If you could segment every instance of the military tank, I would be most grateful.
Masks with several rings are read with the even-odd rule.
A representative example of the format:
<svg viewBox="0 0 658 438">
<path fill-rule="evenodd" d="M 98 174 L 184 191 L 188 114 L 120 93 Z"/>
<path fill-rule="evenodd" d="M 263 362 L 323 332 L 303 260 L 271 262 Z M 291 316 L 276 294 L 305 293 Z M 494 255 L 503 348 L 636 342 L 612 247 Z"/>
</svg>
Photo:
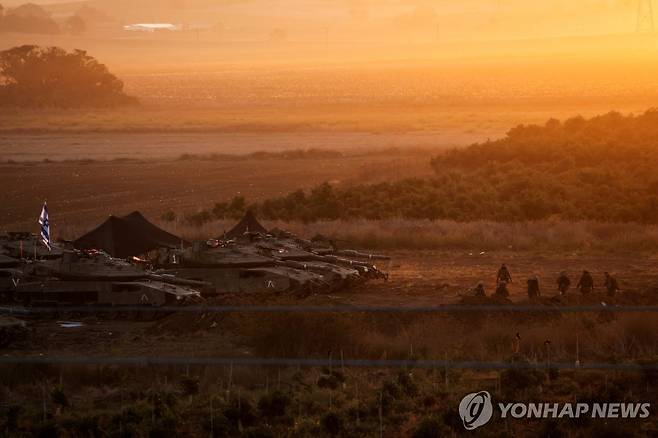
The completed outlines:
<svg viewBox="0 0 658 438">
<path fill-rule="evenodd" d="M 39 237 L 25 233 L 14 233 L 0 238 L 0 300 L 34 305 L 78 305 L 97 304 L 115 306 L 144 304 L 156 306 L 174 303 L 198 302 L 201 294 L 210 296 L 222 293 L 299 292 L 307 293 L 331 291 L 375 279 L 387 279 L 386 275 L 375 263 L 389 261 L 387 256 L 362 253 L 354 250 L 338 250 L 332 241 L 325 239 L 304 240 L 286 231 L 265 229 L 250 211 L 230 232 L 204 242 L 189 243 L 160 229 L 137 212 L 124 217 L 111 217 L 98 227 L 77 240 L 49 250 L 39 242 Z"/>
<path fill-rule="evenodd" d="M 0 238 L 0 249 L 9 260 L 0 269 L 0 300 L 6 303 L 19 303 L 32 306 L 93 305 L 121 306 L 140 305 L 149 306 L 178 305 L 201 302 L 200 290 L 211 285 L 205 283 L 182 279 L 169 275 L 157 275 L 125 260 L 112 257 L 103 251 L 91 250 L 78 250 L 61 247 L 50 251 L 42 246 L 33 244 L 37 237 L 20 233 L 15 233 Z"/>
<path fill-rule="evenodd" d="M 159 272 L 183 278 L 211 282 L 215 293 L 304 292 L 310 293 L 328 291 L 344 288 L 372 279 L 387 279 L 386 274 L 375 265 L 373 261 L 389 261 L 388 256 L 361 253 L 353 250 L 338 250 L 324 242 L 304 240 L 288 232 L 276 229 L 268 231 L 249 212 L 232 230 L 217 238 L 202 242 L 196 242 L 188 248 L 162 248 L 152 262 Z"/>
</svg>

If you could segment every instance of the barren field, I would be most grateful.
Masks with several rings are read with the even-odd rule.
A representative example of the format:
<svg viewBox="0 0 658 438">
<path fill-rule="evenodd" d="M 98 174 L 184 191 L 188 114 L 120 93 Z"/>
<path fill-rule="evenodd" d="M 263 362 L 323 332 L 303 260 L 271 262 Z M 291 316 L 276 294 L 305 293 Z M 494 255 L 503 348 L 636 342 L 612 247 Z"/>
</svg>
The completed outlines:
<svg viewBox="0 0 658 438">
<path fill-rule="evenodd" d="M 66 228 L 91 227 L 110 214 L 120 214 L 138 210 L 156 219 L 165 212 L 172 211 L 181 214 L 211 207 L 216 202 L 228 200 L 237 195 L 245 196 L 250 201 L 286 194 L 297 189 L 309 188 L 325 181 L 342 184 L 351 182 L 380 181 L 391 178 L 430 174 L 429 153 L 421 151 L 413 153 L 347 154 L 343 157 L 320 159 L 243 159 L 235 158 L 219 159 L 101 161 L 97 162 L 78 161 L 49 163 L 40 162 L 0 164 L 0 229 L 7 230 L 19 228 L 34 229 L 34 216 L 44 200 L 48 200 L 54 232 L 71 237 Z"/>
<path fill-rule="evenodd" d="M 603 284 L 603 271 L 617 273 L 622 291 L 619 300 L 643 293 L 657 294 L 658 274 L 655 257 L 633 257 L 544 254 L 523 252 L 499 252 L 484 254 L 471 254 L 462 252 L 410 251 L 393 251 L 391 262 L 385 262 L 378 267 L 389 273 L 388 281 L 379 281 L 345 290 L 307 296 L 263 295 L 226 295 L 207 303 L 221 305 L 263 305 L 326 306 L 328 310 L 335 306 L 378 306 L 396 308 L 414 308 L 458 303 L 462 298 L 471 294 L 471 290 L 478 281 L 483 281 L 488 295 L 495 289 L 495 274 L 501 263 L 508 263 L 514 281 L 509 288 L 511 300 L 518 303 L 527 302 L 525 279 L 533 275 L 538 276 L 544 297 L 551 297 L 557 294 L 555 280 L 561 271 L 566 270 L 575 284 L 581 271 L 587 269 L 594 274 L 596 291 L 590 300 L 590 305 L 605 301 L 612 305 L 617 301 L 605 295 Z M 243 318 L 249 319 L 254 315 L 199 313 L 181 313 L 153 321 L 138 321 L 139 315 L 127 312 L 103 317 L 62 313 L 54 318 L 34 319 L 34 336 L 30 343 L 4 352 L 11 355 L 75 356 L 83 353 L 88 356 L 107 357 L 142 356 L 165 357 L 216 357 L 253 355 L 252 346 L 242 344 L 250 329 L 242 331 L 238 322 Z M 81 320 L 85 325 L 78 328 L 62 328 L 57 324 L 58 320 Z M 357 312 L 348 317 L 355 320 L 366 320 L 367 315 Z M 573 299 L 578 299 L 580 294 L 573 286 L 569 293 Z M 518 326 L 510 325 L 506 329 L 512 334 L 518 330 Z M 447 317 L 442 314 L 435 314 L 429 318 L 441 320 Z M 309 342 L 313 343 L 313 335 L 309 333 Z M 437 337 L 445 337 L 448 333 L 439 333 Z"/>
<path fill-rule="evenodd" d="M 276 152 L 300 149 L 326 149 L 347 153 L 361 150 L 365 151 L 392 148 L 412 149 L 417 148 L 432 148 L 437 150 L 462 144 L 466 139 L 479 140 L 480 136 L 456 133 L 440 135 L 434 132 L 396 133 L 381 134 L 365 132 L 227 132 L 129 133 L 112 132 L 104 133 L 75 133 L 54 132 L 45 134 L 0 134 L 0 164 L 4 161 L 28 162 L 47 160 L 55 161 L 74 160 L 111 160 L 126 159 L 145 160 L 177 158 L 184 154 L 206 155 L 213 154 L 228 154 L 239 155 L 262 151 Z"/>
</svg>

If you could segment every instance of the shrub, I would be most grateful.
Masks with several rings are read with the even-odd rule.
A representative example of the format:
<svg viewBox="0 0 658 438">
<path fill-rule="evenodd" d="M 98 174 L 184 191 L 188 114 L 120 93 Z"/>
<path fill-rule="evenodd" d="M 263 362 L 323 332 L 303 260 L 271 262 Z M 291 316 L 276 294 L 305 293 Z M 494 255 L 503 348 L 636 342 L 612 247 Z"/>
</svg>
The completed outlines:
<svg viewBox="0 0 658 438">
<path fill-rule="evenodd" d="M 326 432 L 330 436 L 334 437 L 339 435 L 344 429 L 344 420 L 338 413 L 334 412 L 328 412 L 321 418 L 320 423 L 322 430 Z"/>
<path fill-rule="evenodd" d="M 267 394 L 266 394 L 261 397 L 258 403 L 258 408 L 261 414 L 261 416 L 267 419 L 276 419 L 274 418 L 285 416 L 287 409 L 291 402 L 290 396 L 278 390 Z"/>
<path fill-rule="evenodd" d="M 68 399 L 62 387 L 61 386 L 57 386 L 52 390 L 51 395 L 51 399 L 53 403 L 62 407 L 68 407 L 69 405 Z"/>
<path fill-rule="evenodd" d="M 180 383 L 182 389 L 183 395 L 188 396 L 198 394 L 199 390 L 199 378 L 195 376 L 182 376 Z"/>
</svg>

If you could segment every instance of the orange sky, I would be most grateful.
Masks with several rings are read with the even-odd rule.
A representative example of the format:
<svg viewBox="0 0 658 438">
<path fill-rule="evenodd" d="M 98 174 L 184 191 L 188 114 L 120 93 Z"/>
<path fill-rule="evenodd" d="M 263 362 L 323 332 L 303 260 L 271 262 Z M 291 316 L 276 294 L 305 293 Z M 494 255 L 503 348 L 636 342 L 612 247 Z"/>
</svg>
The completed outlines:
<svg viewBox="0 0 658 438">
<path fill-rule="evenodd" d="M 88 0 L 88 4 L 100 9 L 121 21 L 176 21 L 196 25 L 221 25 L 230 31 L 253 31 L 279 27 L 286 29 L 293 38 L 308 38 L 316 34 L 323 37 L 327 31 L 332 39 L 394 39 L 399 38 L 449 41 L 540 38 L 546 37 L 630 33 L 635 31 L 638 0 L 406 0 Z M 6 7 L 24 2 L 23 0 L 3 0 Z M 54 0 L 35 0 L 43 4 L 72 3 Z M 76 7 L 84 2 L 75 2 Z"/>
<path fill-rule="evenodd" d="M 264 77 L 262 93 L 274 96 L 281 94 L 278 76 L 291 83 L 305 71 L 326 71 L 321 76 L 309 75 L 307 80 L 298 80 L 298 84 L 319 88 L 318 93 L 346 89 L 359 78 L 371 77 L 369 70 L 384 72 L 386 79 L 376 78 L 367 83 L 373 94 L 382 95 L 379 85 L 387 92 L 408 94 L 413 90 L 449 90 L 451 94 L 535 97 L 544 95 L 591 96 L 654 96 L 658 85 L 658 37 L 636 32 L 637 0 L 246 0 L 90 0 L 85 3 L 99 10 L 115 21 L 101 24 L 91 23 L 86 34 L 76 36 L 2 35 L 0 49 L 20 44 L 58 45 L 68 49 L 79 48 L 87 50 L 119 75 L 218 72 L 230 71 L 254 83 Z M 122 32 L 125 23 L 166 21 L 197 29 L 155 34 Z M 47 10 L 58 20 L 75 12 L 86 2 L 67 3 L 52 1 Z M 23 0 L 0 0 L 6 6 Z M 343 74 L 342 68 L 353 70 L 356 74 Z M 177 81 L 175 76 L 160 82 Z M 287 68 L 298 73 L 286 75 Z"/>
</svg>

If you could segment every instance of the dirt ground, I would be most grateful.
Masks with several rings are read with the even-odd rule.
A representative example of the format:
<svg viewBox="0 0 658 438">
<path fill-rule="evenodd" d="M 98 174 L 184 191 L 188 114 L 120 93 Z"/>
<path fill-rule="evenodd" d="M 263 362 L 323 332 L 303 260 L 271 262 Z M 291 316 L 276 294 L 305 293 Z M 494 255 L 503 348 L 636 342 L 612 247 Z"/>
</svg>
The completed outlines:
<svg viewBox="0 0 658 438">
<path fill-rule="evenodd" d="M 507 263 L 514 282 L 508 287 L 512 300 L 519 301 L 526 298 L 526 279 L 535 274 L 540 280 L 541 290 L 550 297 L 556 293 L 556 279 L 561 271 L 566 270 L 572 279 L 572 291 L 576 293 L 574 288 L 583 269 L 589 270 L 594 276 L 596 284 L 601 290 L 604 282 L 603 273 L 607 271 L 617 275 L 624 290 L 637 291 L 647 287 L 658 285 L 658 272 L 655 258 L 627 256 L 594 256 L 583 254 L 537 254 L 522 252 L 496 253 L 454 253 L 423 251 L 396 252 L 391 263 L 388 283 L 370 284 L 356 291 L 347 291 L 331 297 L 340 303 L 359 305 L 405 306 L 428 306 L 452 303 L 458 300 L 480 281 L 484 283 L 487 294 L 494 293 L 496 272 L 502 263 Z"/>
<path fill-rule="evenodd" d="M 304 297 L 282 295 L 276 296 L 253 295 L 245 296 L 224 296 L 212 301 L 212 305 L 286 305 L 333 306 L 337 305 L 409 307 L 432 306 L 458 302 L 480 280 L 484 281 L 488 295 L 494 288 L 496 272 L 501 262 L 507 263 L 514 281 L 510 286 L 511 300 L 518 302 L 525 300 L 525 279 L 532 274 L 538 275 L 543 296 L 556 295 L 555 279 L 560 271 L 567 270 L 572 280 L 571 294 L 579 295 L 575 288 L 581 269 L 587 269 L 594 274 L 595 287 L 603 293 L 603 271 L 617 272 L 622 294 L 632 294 L 655 288 L 658 283 L 658 272 L 655 259 L 643 257 L 610 257 L 579 255 L 499 253 L 490 254 L 424 252 L 395 252 L 389 266 L 379 266 L 389 272 L 389 280 L 372 282 L 337 292 L 317 294 Z M 139 316 L 124 314 L 101 318 L 87 315 L 58 315 L 30 320 L 32 331 L 29 342 L 16 345 L 2 353 L 11 356 L 74 356 L 78 355 L 106 357 L 148 356 L 153 357 L 249 357 L 253 354 L 242 342 L 240 325 L 221 323 L 228 317 L 224 314 L 202 313 L 180 313 L 149 321 L 139 320 Z M 83 321 L 84 326 L 77 328 L 63 328 L 57 323 L 61 320 Z"/>
</svg>

